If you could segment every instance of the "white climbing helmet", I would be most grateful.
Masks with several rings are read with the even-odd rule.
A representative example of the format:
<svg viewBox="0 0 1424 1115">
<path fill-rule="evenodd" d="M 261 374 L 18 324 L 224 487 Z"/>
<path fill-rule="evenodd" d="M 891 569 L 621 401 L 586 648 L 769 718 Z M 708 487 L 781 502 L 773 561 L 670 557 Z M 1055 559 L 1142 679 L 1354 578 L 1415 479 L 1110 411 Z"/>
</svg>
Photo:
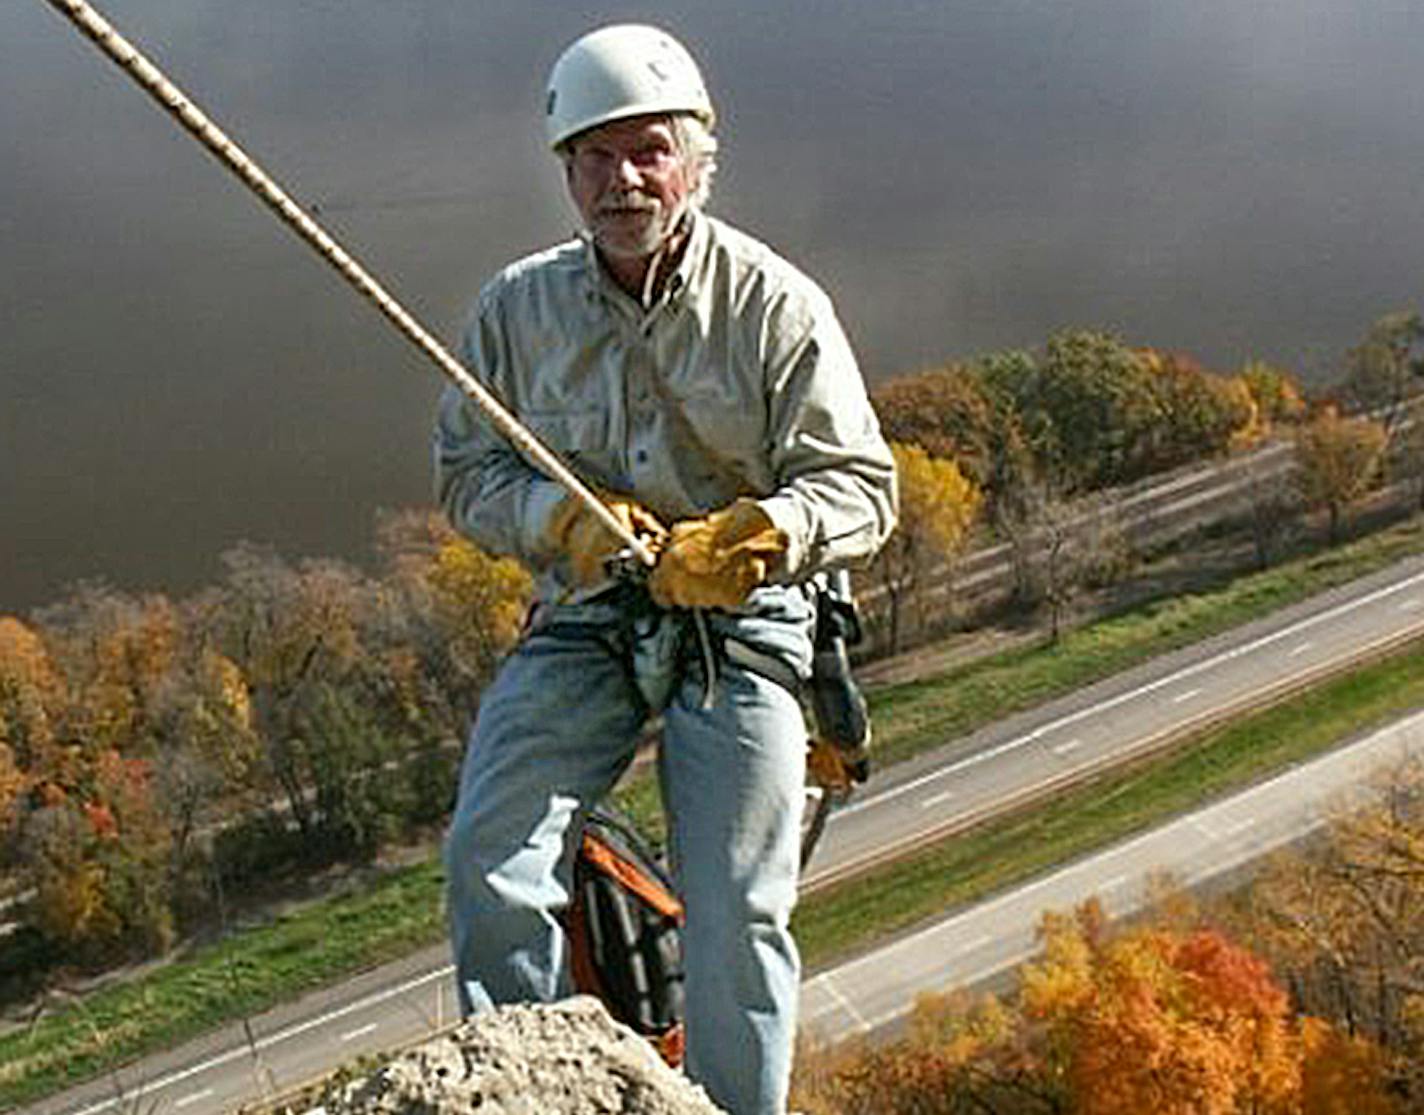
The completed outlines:
<svg viewBox="0 0 1424 1115">
<path fill-rule="evenodd" d="M 681 44 L 666 32 L 648 25 L 618 24 L 595 30 L 574 41 L 557 60 L 549 77 L 546 110 L 546 133 L 550 147 L 555 149 L 578 133 L 613 120 L 648 114 L 688 113 L 700 117 L 710 129 L 716 116 L 696 63 Z"/>
</svg>

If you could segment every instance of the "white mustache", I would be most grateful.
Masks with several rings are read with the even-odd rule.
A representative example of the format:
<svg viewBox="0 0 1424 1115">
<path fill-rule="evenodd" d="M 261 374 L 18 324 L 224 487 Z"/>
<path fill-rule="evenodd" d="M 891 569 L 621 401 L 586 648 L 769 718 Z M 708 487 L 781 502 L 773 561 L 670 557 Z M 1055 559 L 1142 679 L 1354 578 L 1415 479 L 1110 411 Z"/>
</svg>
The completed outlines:
<svg viewBox="0 0 1424 1115">
<path fill-rule="evenodd" d="M 635 193 L 622 192 L 607 196 L 598 203 L 597 210 L 600 214 L 604 214 L 616 211 L 630 211 L 654 213 L 658 211 L 659 205 L 656 201 Z"/>
</svg>

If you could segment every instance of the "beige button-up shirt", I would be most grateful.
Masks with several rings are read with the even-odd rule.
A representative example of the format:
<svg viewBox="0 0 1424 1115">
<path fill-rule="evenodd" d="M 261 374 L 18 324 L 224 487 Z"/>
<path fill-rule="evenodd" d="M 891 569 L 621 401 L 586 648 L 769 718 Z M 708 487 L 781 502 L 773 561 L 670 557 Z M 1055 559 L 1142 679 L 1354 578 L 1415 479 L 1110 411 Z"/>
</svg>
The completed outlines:
<svg viewBox="0 0 1424 1115">
<path fill-rule="evenodd" d="M 897 520 L 894 463 L 868 401 L 859 369 L 827 296 L 814 282 L 758 241 L 714 218 L 697 214 L 685 253 L 659 301 L 645 309 L 615 285 L 586 241 L 574 240 L 513 263 L 485 286 L 462 342 L 465 363 L 514 415 L 591 486 L 631 495 L 668 524 L 725 506 L 739 496 L 753 496 L 790 541 L 777 581 L 800 581 L 824 567 L 863 564 L 882 546 Z M 555 600 L 567 582 L 545 538 L 548 516 L 565 493 L 498 434 L 456 388 L 448 388 L 441 401 L 434 443 L 438 497 L 453 525 L 489 552 L 518 556 L 540 575 L 540 596 Z"/>
</svg>

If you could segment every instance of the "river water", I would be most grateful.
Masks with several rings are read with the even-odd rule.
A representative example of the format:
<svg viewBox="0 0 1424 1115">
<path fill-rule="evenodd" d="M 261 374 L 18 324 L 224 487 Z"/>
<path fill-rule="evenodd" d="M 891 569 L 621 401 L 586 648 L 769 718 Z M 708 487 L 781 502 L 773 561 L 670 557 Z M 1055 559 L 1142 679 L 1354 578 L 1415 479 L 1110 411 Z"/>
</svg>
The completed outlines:
<svg viewBox="0 0 1424 1115">
<path fill-rule="evenodd" d="M 449 336 L 480 281 L 505 260 L 564 236 L 572 226 L 555 166 L 538 142 L 543 75 L 563 45 L 596 22 L 654 19 L 681 36 L 701 59 L 721 113 L 725 156 L 712 206 L 802 263 L 832 291 L 870 379 L 1009 346 L 1034 347 L 1061 326 L 1112 327 L 1134 342 L 1184 350 L 1225 371 L 1259 356 L 1321 381 L 1379 313 L 1419 303 L 1424 234 L 1417 160 L 1424 143 L 1424 2 L 1329 3 L 1322 0 L 1048 0 L 609 4 L 452 0 L 111 0 L 105 10 L 437 330 Z M 218 576 L 218 554 L 241 539 L 273 544 L 287 554 L 364 557 L 375 510 L 428 500 L 428 420 L 439 382 L 420 360 L 41 0 L 4 0 L 0 27 L 0 613 L 48 603 L 80 577 L 181 594 Z"/>
</svg>

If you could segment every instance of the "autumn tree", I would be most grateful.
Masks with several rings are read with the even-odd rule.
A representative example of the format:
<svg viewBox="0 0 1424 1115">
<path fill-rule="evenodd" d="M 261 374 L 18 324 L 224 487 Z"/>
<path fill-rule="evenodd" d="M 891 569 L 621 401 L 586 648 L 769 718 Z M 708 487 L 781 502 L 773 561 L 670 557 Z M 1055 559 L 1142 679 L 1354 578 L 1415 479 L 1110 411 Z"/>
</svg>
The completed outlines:
<svg viewBox="0 0 1424 1115">
<path fill-rule="evenodd" d="M 798 1054 L 794 1101 L 812 1115 L 870 1115 L 888 1111 L 1009 1115 L 1356 1115 L 1399 1115 L 1378 1047 L 1317 1019 L 1295 1017 L 1287 994 L 1261 958 L 1203 922 L 1197 910 L 1169 909 L 1166 917 L 1115 930 L 1091 900 L 1070 913 L 1046 913 L 1041 928 L 1042 953 L 1019 969 L 1018 992 L 1011 996 L 921 995 L 900 1035 L 886 1041 L 854 1041 L 827 1050 L 807 1043 Z"/>
<path fill-rule="evenodd" d="M 1069 1110 L 1052 1084 L 1033 1071 L 1022 1042 L 1024 1031 L 1017 1013 L 990 994 L 971 999 L 966 993 L 919 995 L 902 1034 L 890 1041 L 856 1039 L 828 1048 L 807 1039 L 798 1050 L 792 1092 L 792 1107 L 809 1115 L 880 1115 L 887 1112 L 929 1115 L 1050 1115 Z"/>
<path fill-rule="evenodd" d="M 429 510 L 410 510 L 384 516 L 378 529 L 378 546 L 385 562 L 387 582 L 399 598 L 408 623 L 405 636 L 408 647 L 418 656 L 421 670 L 433 689 L 422 697 L 432 707 L 445 707 L 443 730 L 448 735 L 462 737 L 482 690 L 499 659 L 516 641 L 532 592 L 532 579 L 522 565 L 512 559 L 492 557 L 454 531 L 442 515 Z"/>
<path fill-rule="evenodd" d="M 1347 355 L 1342 393 L 1353 409 L 1362 415 L 1370 416 L 1381 425 L 1387 437 L 1393 436 L 1405 417 L 1411 400 L 1424 386 L 1424 320 L 1417 311 L 1401 310 L 1384 315 L 1372 323 L 1365 336 Z"/>
<path fill-rule="evenodd" d="M 1306 407 L 1304 394 L 1297 380 L 1288 372 L 1261 360 L 1247 361 L 1237 376 L 1250 393 L 1259 420 L 1267 431 L 1292 425 L 1306 416 Z"/>
<path fill-rule="evenodd" d="M 1017 406 L 1038 458 L 1040 475 L 1051 488 L 1071 494 L 1119 484 L 1145 474 L 1151 466 L 1153 430 L 1163 421 L 1164 412 L 1149 369 L 1137 353 L 1112 334 L 1084 330 L 1062 331 L 1048 340 L 1043 358 L 1031 372 L 1012 385 Z"/>
<path fill-rule="evenodd" d="M 917 446 L 894 442 L 890 443 L 896 461 L 900 514 L 897 527 L 871 567 L 889 602 L 888 643 L 891 654 L 899 648 L 904 610 L 909 601 L 921 596 L 933 571 L 944 567 L 965 540 L 978 512 L 981 494 L 952 461 L 933 457 Z"/>
<path fill-rule="evenodd" d="M 262 750 L 261 766 L 302 839 L 301 848 L 313 857 L 372 854 L 385 832 L 385 818 L 394 812 L 402 789 L 400 777 L 381 777 L 383 765 L 398 760 L 404 740 L 398 731 L 385 731 L 400 724 L 402 713 L 385 702 L 392 694 L 379 657 L 372 654 L 366 630 L 379 616 L 377 587 L 351 567 L 332 561 L 306 561 L 294 566 L 271 551 L 245 545 L 223 555 L 228 575 L 206 604 L 216 648 L 241 671 L 249 691 L 252 722 Z"/>
<path fill-rule="evenodd" d="M 955 462 L 963 476 L 984 493 L 993 480 L 998 418 L 993 401 L 975 368 L 953 364 L 891 379 L 874 390 L 871 397 L 885 437 L 890 440 L 918 446 L 931 456 Z"/>
<path fill-rule="evenodd" d="M 65 678 L 68 696 L 62 733 L 89 756 L 113 750 L 128 755 L 152 753 L 157 698 L 181 652 L 182 619 L 176 606 L 160 593 L 136 598 L 101 584 L 82 584 L 59 602 L 37 611 L 35 619 L 59 671 Z"/>
<path fill-rule="evenodd" d="M 16 617 L 0 616 L 0 745 L 5 748 L 17 780 L 41 780 L 61 777 L 65 759 L 59 748 L 57 725 L 63 714 L 65 686 L 39 634 Z"/>
<path fill-rule="evenodd" d="M 1061 1051 L 1063 1071 L 1077 1110 L 1113 1115 L 1151 1111 L 1165 1115 L 1225 1115 L 1241 1111 L 1284 1111 L 1300 1089 L 1300 1057 L 1285 995 L 1259 959 L 1209 929 L 1182 936 L 1146 927 L 1114 935 L 1103 932 L 1091 907 L 1072 918 L 1050 916 L 1044 920 L 1045 959 L 1024 966 L 1022 995 L 1024 1015 L 1047 1026 L 1046 1049 Z"/>
<path fill-rule="evenodd" d="M 1247 463 L 1242 473 L 1242 490 L 1247 500 L 1248 520 L 1258 569 L 1264 570 L 1269 567 L 1286 544 L 1299 521 L 1301 506 L 1301 491 L 1297 481 L 1275 456 L 1265 457 L 1258 456 Z"/>
<path fill-rule="evenodd" d="M 152 711 L 172 661 L 178 623 L 171 606 L 160 596 L 137 601 L 97 586 L 85 586 L 59 604 L 39 613 L 33 631 L 9 623 L 4 687 L 17 699 L 9 707 L 26 713 L 28 780 L 32 787 L 14 821 L 13 855 L 38 896 L 33 905 L 35 926 L 49 939 L 63 943 L 77 960 L 161 949 L 172 939 L 170 839 L 162 804 L 155 798 L 150 773 Z M 30 715 L 38 704 L 44 717 Z"/>
<path fill-rule="evenodd" d="M 1387 438 L 1384 428 L 1370 419 L 1342 417 L 1334 407 L 1326 406 L 1311 420 L 1296 431 L 1295 442 L 1300 489 L 1308 506 L 1325 508 L 1328 515 L 1328 538 L 1332 545 L 1340 541 L 1342 520 L 1351 507 L 1378 482 Z"/>
<path fill-rule="evenodd" d="M 1254 886 L 1231 908 L 1237 930 L 1284 975 L 1301 1010 L 1329 1022 L 1343 1034 L 1377 1047 L 1397 1088 L 1418 1108 L 1424 1101 L 1424 893 L 1424 763 L 1409 759 L 1381 771 L 1372 786 L 1372 796 L 1344 804 L 1329 824 L 1323 840 L 1309 848 L 1276 856 L 1258 875 Z M 1376 1055 L 1367 1049 L 1356 1052 L 1367 1059 Z"/>
<path fill-rule="evenodd" d="M 1132 561 L 1131 550 L 1114 504 L 1098 497 L 1073 502 L 1048 498 L 1040 505 L 1030 535 L 1028 558 L 1029 584 L 1049 613 L 1049 639 L 1056 643 L 1075 601 L 1088 588 L 1105 586 L 1119 580 Z"/>
<path fill-rule="evenodd" d="M 1260 422 L 1256 400 L 1242 380 L 1216 375 L 1185 354 L 1143 349 L 1137 353 L 1150 374 L 1162 419 L 1148 432 L 1148 467 L 1155 472 L 1241 448 L 1259 436 Z"/>
</svg>

